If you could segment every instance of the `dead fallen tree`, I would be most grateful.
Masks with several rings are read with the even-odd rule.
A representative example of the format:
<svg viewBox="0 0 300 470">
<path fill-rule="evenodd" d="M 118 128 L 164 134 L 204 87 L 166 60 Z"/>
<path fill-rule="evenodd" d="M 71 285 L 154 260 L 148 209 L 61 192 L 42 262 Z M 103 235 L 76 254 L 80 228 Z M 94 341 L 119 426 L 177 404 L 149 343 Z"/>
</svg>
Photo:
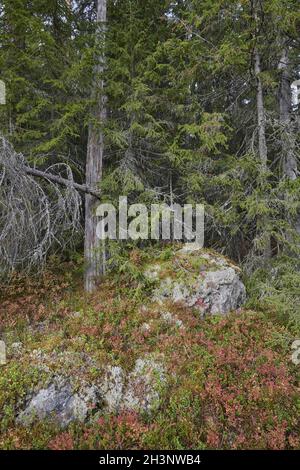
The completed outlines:
<svg viewBox="0 0 300 470">
<path fill-rule="evenodd" d="M 68 243 L 74 241 L 81 231 L 81 217 L 82 201 L 80 192 L 92 194 L 98 198 L 99 195 L 85 186 L 74 182 L 71 168 L 66 163 L 58 163 L 51 165 L 44 170 L 31 168 L 23 155 L 16 153 L 11 145 L 4 137 L 0 137 L 0 275 L 6 275 L 17 268 L 28 269 L 40 267 L 44 262 L 51 249 L 56 248 L 64 249 Z"/>
</svg>

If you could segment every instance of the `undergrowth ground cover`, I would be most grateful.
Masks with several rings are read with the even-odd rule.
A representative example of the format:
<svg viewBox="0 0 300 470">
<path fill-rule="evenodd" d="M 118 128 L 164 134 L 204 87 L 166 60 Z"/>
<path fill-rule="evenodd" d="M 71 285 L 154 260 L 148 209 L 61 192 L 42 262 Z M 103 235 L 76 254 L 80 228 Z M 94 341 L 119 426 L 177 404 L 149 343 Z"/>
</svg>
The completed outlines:
<svg viewBox="0 0 300 470">
<path fill-rule="evenodd" d="M 297 287 L 294 275 L 292 290 L 288 283 L 288 269 L 275 267 L 273 285 L 262 272 L 247 280 L 249 299 L 246 307 L 225 317 L 216 315 L 202 320 L 198 314 L 180 305 L 169 305 L 168 310 L 183 322 L 184 328 L 162 321 L 159 305 L 149 300 L 153 282 L 146 279 L 143 273 L 149 262 L 161 263 L 164 269 L 174 270 L 178 276 L 181 269 L 193 271 L 195 266 L 174 266 L 171 261 L 172 248 L 166 247 L 162 250 L 133 250 L 125 257 L 120 253 L 114 256 L 114 271 L 103 279 L 94 295 L 86 295 L 80 286 L 81 262 L 63 263 L 54 258 L 43 274 L 29 278 L 15 275 L 8 286 L 2 286 L 0 304 L 1 330 L 9 349 L 12 344 L 22 343 L 22 354 L 10 358 L 0 371 L 0 449 L 7 449 L 218 449 L 294 449 L 300 447 L 299 430 L 300 401 L 299 394 L 299 367 L 291 362 L 291 344 L 299 334 L 297 312 Z M 43 354 L 49 358 L 62 352 L 73 354 L 83 352 L 92 359 L 90 367 L 82 367 L 80 356 L 73 361 L 71 373 L 78 376 L 78 380 L 92 381 L 97 373 L 93 365 L 120 365 L 129 371 L 138 357 L 157 353 L 163 360 L 169 379 L 162 389 L 159 407 L 151 415 L 123 412 L 119 414 L 105 413 L 91 424 L 72 424 L 62 431 L 49 422 L 38 423 L 28 428 L 15 424 L 14 418 L 16 410 L 30 388 L 43 380 L 43 374 L 34 361 L 35 354 Z M 49 359 L 46 365 L 54 370 L 71 366 Z M 290 295 L 285 294 L 285 289 L 289 289 Z M 144 329 L 145 321 L 149 327 Z"/>
</svg>

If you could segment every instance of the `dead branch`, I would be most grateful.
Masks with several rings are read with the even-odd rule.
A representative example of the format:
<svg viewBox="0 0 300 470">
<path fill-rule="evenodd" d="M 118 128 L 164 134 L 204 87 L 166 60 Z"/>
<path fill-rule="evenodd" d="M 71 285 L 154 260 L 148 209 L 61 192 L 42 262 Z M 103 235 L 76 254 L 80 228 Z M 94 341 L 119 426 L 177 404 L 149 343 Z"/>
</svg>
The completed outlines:
<svg viewBox="0 0 300 470">
<path fill-rule="evenodd" d="M 33 176 L 40 177 L 60 185 L 63 185 L 74 189 L 80 192 L 86 193 L 91 195 L 98 199 L 100 199 L 100 192 L 98 192 L 94 191 L 85 185 L 79 184 L 73 181 L 74 180 L 69 180 L 53 174 L 33 168 L 29 167 L 24 167 L 24 171 L 28 174 Z"/>
<path fill-rule="evenodd" d="M 71 168 L 67 164 L 61 163 L 52 165 L 43 171 L 31 168 L 23 155 L 16 153 L 11 145 L 4 137 L 0 137 L 0 275 L 6 275 L 16 269 L 38 269 L 43 263 L 50 252 L 58 248 L 63 249 L 68 244 L 74 241 L 81 231 L 81 208 L 82 202 L 79 191 L 90 192 L 87 187 L 74 182 Z"/>
</svg>

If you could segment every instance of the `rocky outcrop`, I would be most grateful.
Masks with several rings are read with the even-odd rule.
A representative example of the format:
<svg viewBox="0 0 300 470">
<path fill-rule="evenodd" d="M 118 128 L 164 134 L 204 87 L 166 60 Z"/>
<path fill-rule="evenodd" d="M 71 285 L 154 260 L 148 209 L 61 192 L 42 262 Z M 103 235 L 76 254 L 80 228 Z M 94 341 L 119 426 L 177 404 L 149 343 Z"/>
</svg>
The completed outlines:
<svg viewBox="0 0 300 470">
<path fill-rule="evenodd" d="M 46 387 L 41 389 L 32 397 L 24 410 L 17 416 L 17 422 L 24 425 L 29 425 L 36 420 L 53 420 L 62 427 L 68 426 L 71 422 L 76 421 L 83 422 L 87 420 L 93 410 L 97 408 L 101 402 L 101 397 L 97 388 L 93 385 L 84 384 L 78 391 L 75 391 L 69 379 L 61 376 L 56 376 L 52 382 Z"/>
<path fill-rule="evenodd" d="M 162 304 L 167 301 L 176 303 L 180 302 L 186 306 L 197 309 L 204 316 L 208 314 L 226 314 L 231 311 L 236 310 L 244 304 L 246 299 L 246 289 L 240 278 L 240 271 L 238 267 L 234 265 L 225 258 L 196 248 L 195 250 L 182 249 L 177 253 L 172 261 L 171 267 L 174 266 L 174 272 L 170 267 L 170 262 L 161 265 L 156 264 L 147 268 L 145 272 L 146 277 L 151 281 L 155 280 L 158 284 L 153 293 L 153 300 Z M 179 275 L 173 276 L 175 271 L 179 272 Z"/>
<path fill-rule="evenodd" d="M 99 379 L 92 384 L 81 382 L 79 386 L 69 376 L 55 375 L 49 380 L 47 386 L 42 386 L 26 399 L 26 405 L 16 418 L 18 423 L 27 426 L 37 420 L 49 420 L 64 428 L 74 421 L 85 422 L 91 419 L 96 413 L 117 412 L 123 410 L 149 413 L 155 409 L 159 402 L 161 388 L 166 381 L 163 363 L 150 357 L 137 359 L 134 368 L 128 375 L 120 366 L 107 366 L 99 375 Z M 45 370 L 45 364 L 43 363 L 42 369 Z"/>
</svg>

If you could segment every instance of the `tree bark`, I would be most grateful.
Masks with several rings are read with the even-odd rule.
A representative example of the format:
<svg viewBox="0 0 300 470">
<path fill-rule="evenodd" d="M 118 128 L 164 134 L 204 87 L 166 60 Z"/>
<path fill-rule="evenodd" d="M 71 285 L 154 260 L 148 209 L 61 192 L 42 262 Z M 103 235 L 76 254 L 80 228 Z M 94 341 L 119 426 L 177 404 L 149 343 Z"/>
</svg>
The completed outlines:
<svg viewBox="0 0 300 470">
<path fill-rule="evenodd" d="M 261 72 L 261 61 L 259 51 L 255 50 L 254 58 L 255 62 L 254 66 L 256 79 L 257 79 L 257 92 L 256 96 L 257 100 L 257 113 L 258 135 L 258 142 L 259 156 L 261 163 L 263 173 L 267 170 L 267 160 L 268 156 L 266 138 L 266 124 L 265 113 L 263 92 L 263 88 L 260 76 Z"/>
<path fill-rule="evenodd" d="M 283 172 L 286 177 L 291 180 L 297 179 L 297 162 L 294 154 L 295 146 L 295 134 L 291 118 L 292 104 L 292 99 L 291 82 L 289 68 L 288 48 L 286 47 L 283 51 L 278 68 L 281 72 L 281 77 L 279 95 L 279 101 L 280 123 L 282 127 L 282 145 L 284 154 L 283 165 Z"/>
<path fill-rule="evenodd" d="M 105 58 L 104 47 L 107 13 L 107 0 L 98 0 L 97 9 L 97 19 L 96 48 L 97 52 L 96 65 L 94 69 L 94 80 L 92 92 L 92 100 L 95 103 L 91 122 L 89 126 L 88 135 L 86 170 L 86 186 L 90 188 L 94 191 L 98 190 L 102 178 L 102 174 L 104 147 L 104 136 L 101 128 L 106 119 L 106 100 L 104 94 L 104 84 L 102 76 L 104 70 Z M 86 268 L 84 284 L 86 292 L 94 292 L 96 285 L 96 280 L 104 271 L 104 256 L 100 252 L 100 244 L 96 232 L 97 220 L 95 212 L 99 200 L 90 194 L 85 196 L 85 236 L 84 251 Z"/>
<path fill-rule="evenodd" d="M 281 138 L 283 162 L 283 173 L 284 177 L 292 181 L 296 180 L 299 176 L 299 171 L 297 167 L 297 161 L 295 153 L 296 141 L 296 131 L 295 126 L 292 121 L 292 98 L 291 81 L 289 65 L 289 53 L 288 46 L 283 48 L 283 49 L 278 68 L 281 73 L 281 77 L 279 91 L 279 116 L 281 128 Z M 299 235 L 300 235 L 300 213 L 296 219 L 297 220 L 289 221 Z"/>
<path fill-rule="evenodd" d="M 267 161 L 268 159 L 268 154 L 266 136 L 266 122 L 264 102 L 263 87 L 260 74 L 261 74 L 261 60 L 259 51 L 255 48 L 254 55 L 254 70 L 257 82 L 256 100 L 257 104 L 257 116 L 258 138 L 258 151 L 261 164 L 261 185 L 263 186 L 265 181 L 265 177 L 268 167 Z M 269 235 L 267 235 L 265 244 L 264 253 L 264 257 L 268 260 L 272 254 L 271 245 L 271 241 Z M 264 232 L 268 221 L 266 216 L 264 216 L 259 219 L 258 224 L 259 232 Z"/>
</svg>

